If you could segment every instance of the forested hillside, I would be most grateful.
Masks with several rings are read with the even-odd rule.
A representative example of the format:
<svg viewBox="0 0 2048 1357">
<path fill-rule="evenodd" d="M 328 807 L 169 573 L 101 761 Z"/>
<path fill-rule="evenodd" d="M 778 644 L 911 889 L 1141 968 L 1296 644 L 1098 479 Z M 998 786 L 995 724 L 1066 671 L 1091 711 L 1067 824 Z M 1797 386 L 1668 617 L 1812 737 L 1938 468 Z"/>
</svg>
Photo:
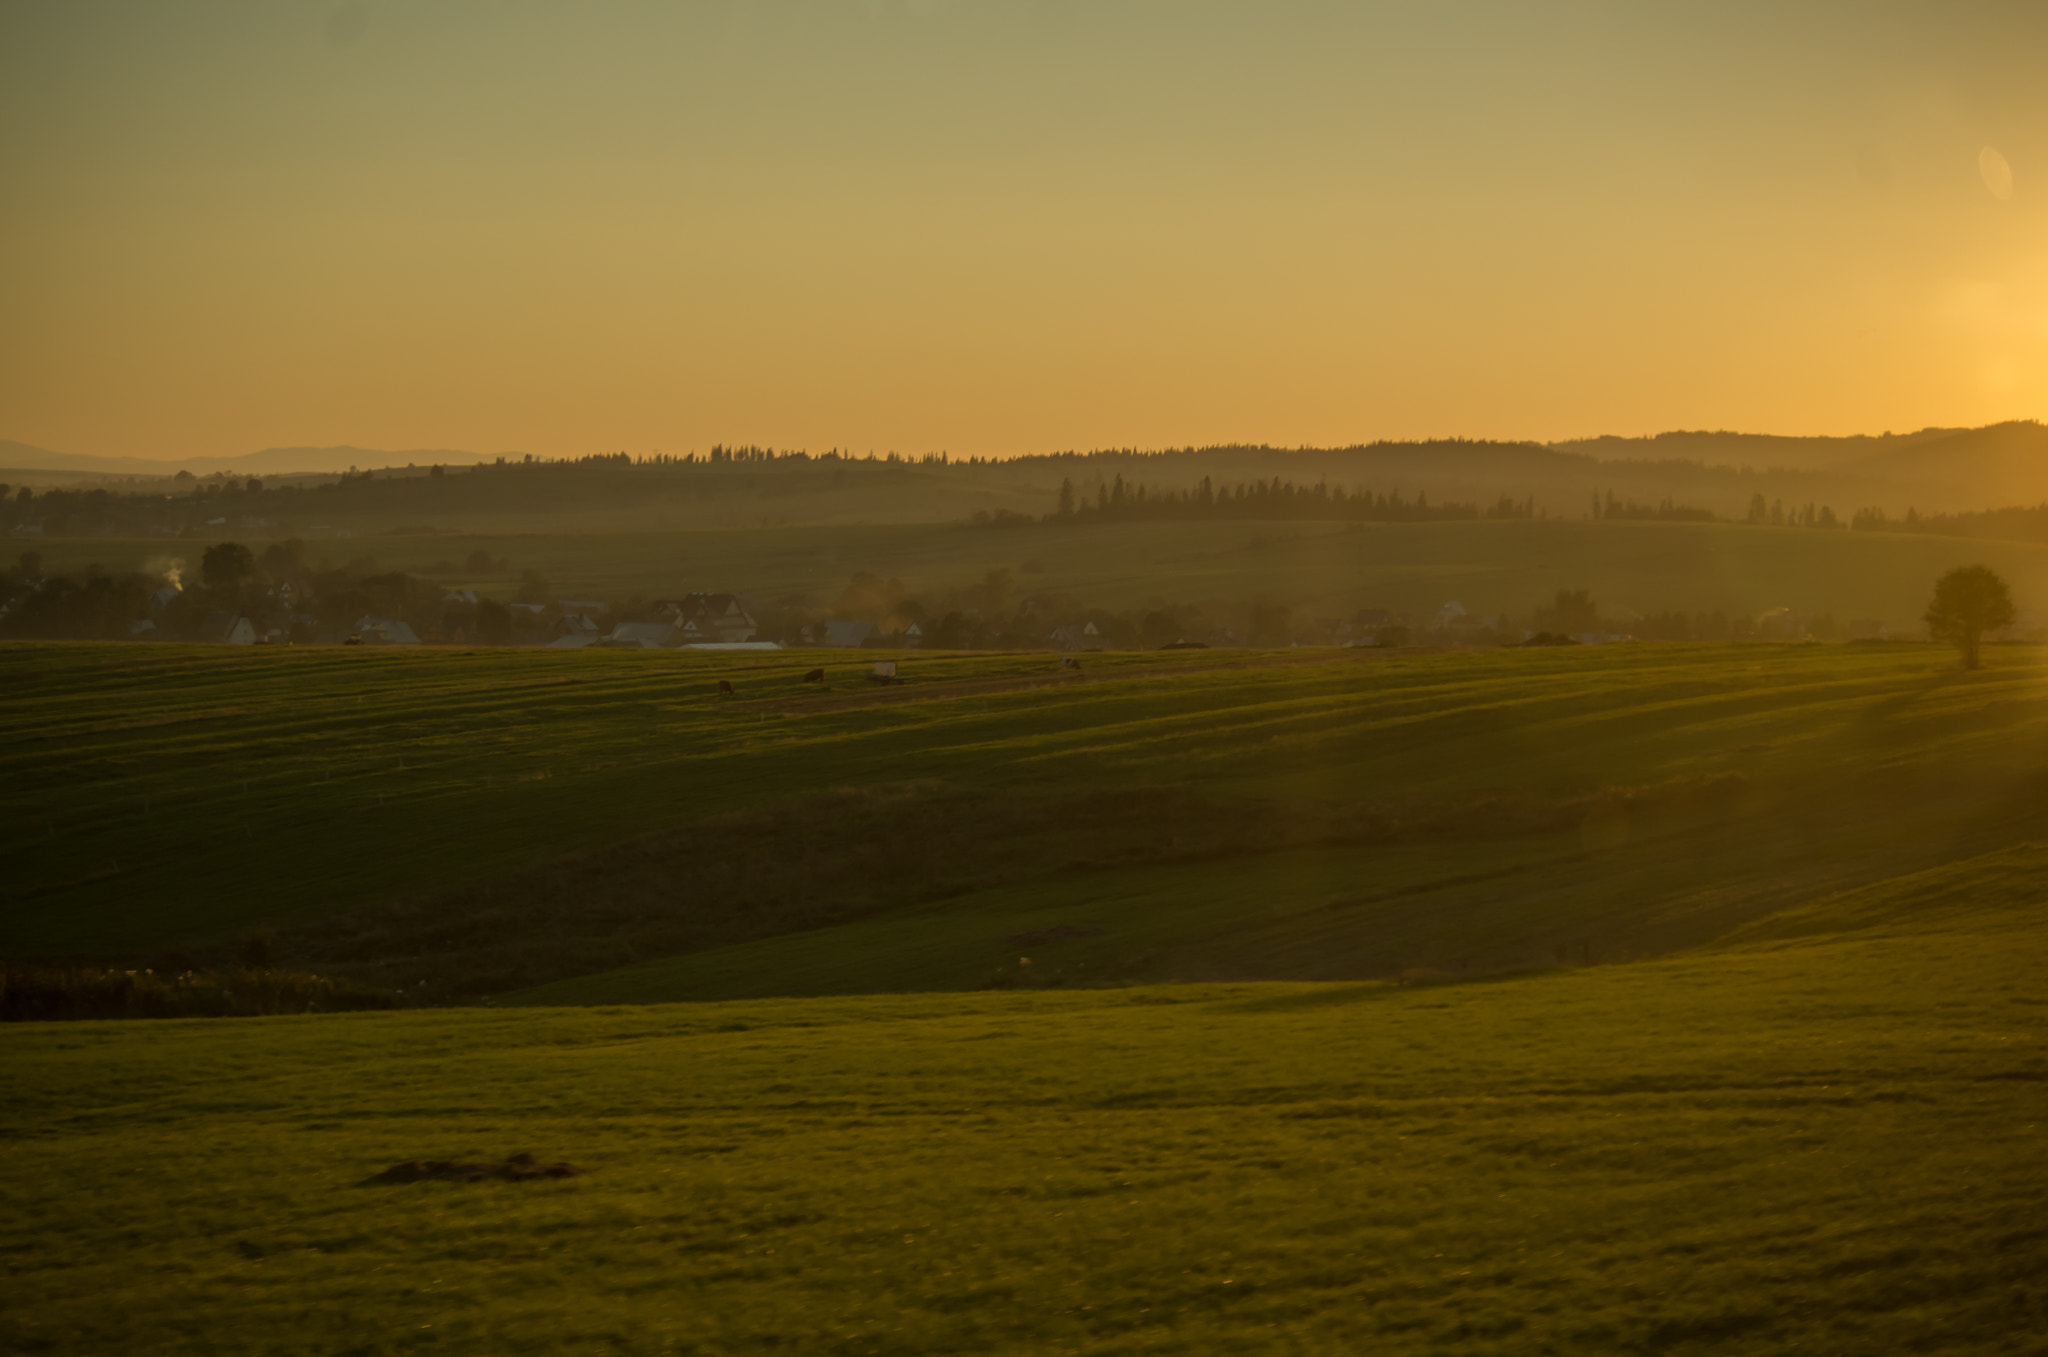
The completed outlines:
<svg viewBox="0 0 2048 1357">
<path fill-rule="evenodd" d="M 2022 424 L 1893 440 L 1825 467 L 1719 463 L 1670 453 L 1772 455 L 1785 440 L 1717 442 L 1718 434 L 1565 446 L 1455 440 L 1299 449 L 1245 446 L 1062 453 L 1008 459 L 716 447 L 706 454 L 636 456 L 615 452 L 562 460 L 497 460 L 472 467 L 423 463 L 327 476 L 275 478 L 222 473 L 75 489 L 51 488 L 38 478 L 0 485 L 0 531 L 57 536 L 187 535 L 214 527 L 249 536 L 405 531 L 591 531 L 859 522 L 949 522 L 1055 516 L 1065 486 L 1079 509 L 1105 508 L 1120 484 L 1131 501 L 1155 506 L 1217 488 L 1291 486 L 1304 493 L 1469 507 L 1471 516 L 1507 503 L 1519 517 L 1590 518 L 1608 503 L 1670 506 L 1668 516 L 1744 518 L 1757 496 L 1776 506 L 1825 508 L 1841 524 L 1871 510 L 1892 518 L 1983 510 L 2048 499 L 2034 468 L 2048 461 L 2039 426 Z"/>
</svg>

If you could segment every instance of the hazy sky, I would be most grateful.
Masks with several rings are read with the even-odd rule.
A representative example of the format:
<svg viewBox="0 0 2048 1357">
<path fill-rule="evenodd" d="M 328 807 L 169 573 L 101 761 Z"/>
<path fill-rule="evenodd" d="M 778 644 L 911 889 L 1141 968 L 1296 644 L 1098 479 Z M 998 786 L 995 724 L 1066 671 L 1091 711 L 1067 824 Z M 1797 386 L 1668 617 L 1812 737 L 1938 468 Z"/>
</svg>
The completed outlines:
<svg viewBox="0 0 2048 1357">
<path fill-rule="evenodd" d="M 2048 393 L 2048 4 L 1411 4 L 1077 0 L 852 0 L 538 4 L 495 0 L 0 1 L 0 435 L 63 451 L 187 457 L 298 443 L 565 453 L 702 449 L 717 441 L 959 454 L 1236 440 L 1317 443 L 1432 435 L 1552 438 L 1694 427 L 1847 433 L 2038 416 Z"/>
</svg>

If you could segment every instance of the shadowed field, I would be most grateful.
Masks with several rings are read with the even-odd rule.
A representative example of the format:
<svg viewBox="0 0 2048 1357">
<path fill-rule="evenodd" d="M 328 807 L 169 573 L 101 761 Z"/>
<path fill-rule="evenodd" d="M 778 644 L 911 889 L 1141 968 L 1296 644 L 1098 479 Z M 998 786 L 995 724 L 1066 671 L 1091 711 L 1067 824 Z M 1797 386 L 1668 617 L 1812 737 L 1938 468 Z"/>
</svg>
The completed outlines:
<svg viewBox="0 0 2048 1357">
<path fill-rule="evenodd" d="M 1983 673 L 1958 673 L 1945 653 L 1916 646 L 1640 646 L 1592 650 L 1399 653 L 1320 651 L 1093 654 L 1077 676 L 1040 654 L 905 656 L 905 684 L 876 687 L 842 656 L 631 653 L 260 651 L 30 645 L 0 650 L 11 694 L 0 750 L 18 893 L 0 921 L 4 954 L 179 965 L 225 958 L 257 929 L 284 962 L 441 1000 L 530 990 L 549 1001 L 649 1000 L 1159 979 L 1363 979 L 1420 970 L 1470 974 L 1670 952 L 1833 890 L 1998 849 L 2040 830 L 2048 704 L 2035 651 L 2009 648 Z M 833 679 L 823 690 L 797 680 L 822 658 Z"/>
<path fill-rule="evenodd" d="M 1097 1353 L 2037 1351 L 2048 1320 L 2042 963 L 2038 845 L 1801 916 L 1796 939 L 1492 984 L 1222 986 L 116 1024 L 14 1025 L 0 1032 L 10 1079 L 0 1211 L 12 1241 L 0 1343 L 15 1351 Z M 528 1151 L 590 1170 L 568 1182 L 357 1186 L 392 1163 L 417 1158 L 493 1160 Z"/>
<path fill-rule="evenodd" d="M 802 690 L 807 655 L 266 652 L 27 645 L 0 650 L 11 696 L 0 747 L 8 823 L 47 827 L 18 845 L 5 925 L 11 955 L 231 948 L 258 926 L 283 960 L 451 1007 L 277 1018 L 5 1025 L 8 1265 L 0 1347 L 45 1352 L 1689 1352 L 2037 1352 L 2048 1318 L 2043 1139 L 2047 676 L 2025 648 L 1972 675 L 1926 647 L 1645 646 L 1525 652 L 1104 655 L 1062 678 L 1045 655 L 907 657 L 905 685 Z M 520 1152 L 590 1170 L 565 1181 L 360 1185 L 404 1160 L 499 1162 Z"/>
</svg>

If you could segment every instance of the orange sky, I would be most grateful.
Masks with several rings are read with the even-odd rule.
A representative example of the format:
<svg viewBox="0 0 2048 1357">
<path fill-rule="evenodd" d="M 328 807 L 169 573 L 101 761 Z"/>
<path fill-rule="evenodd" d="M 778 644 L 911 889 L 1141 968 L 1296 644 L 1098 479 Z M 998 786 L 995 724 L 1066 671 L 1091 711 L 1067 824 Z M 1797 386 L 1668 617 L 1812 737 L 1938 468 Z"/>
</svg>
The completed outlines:
<svg viewBox="0 0 2048 1357">
<path fill-rule="evenodd" d="M 806 3 L 324 3 L 15 5 L 0 15 L 0 436 L 72 453 L 196 457 L 297 443 L 567 453 L 700 449 L 719 442 L 967 454 L 1239 440 L 1318 443 L 1433 435 L 1552 438 L 1695 427 L 1838 434 L 2042 415 L 2048 390 L 2048 6 L 1171 3 L 823 0 Z"/>
</svg>

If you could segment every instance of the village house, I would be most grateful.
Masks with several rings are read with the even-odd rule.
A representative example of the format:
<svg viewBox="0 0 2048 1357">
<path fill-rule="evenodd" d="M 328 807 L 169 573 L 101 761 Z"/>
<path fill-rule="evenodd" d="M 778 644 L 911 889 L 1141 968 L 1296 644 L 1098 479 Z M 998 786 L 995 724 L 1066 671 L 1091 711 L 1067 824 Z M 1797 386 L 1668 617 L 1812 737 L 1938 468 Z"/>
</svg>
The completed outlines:
<svg viewBox="0 0 2048 1357">
<path fill-rule="evenodd" d="M 370 645 L 417 645 L 421 643 L 420 638 L 409 624 L 399 619 L 373 617 L 367 615 L 357 620 L 352 638 L 357 644 Z"/>
<path fill-rule="evenodd" d="M 1764 639 L 1807 639 L 1811 618 L 1806 614 L 1796 612 L 1788 607 L 1780 606 L 1764 611 L 1757 619 L 1757 634 Z"/>
<path fill-rule="evenodd" d="M 569 640 L 575 644 L 588 644 L 599 638 L 600 632 L 596 622 L 585 613 L 566 613 L 549 628 L 549 634 L 557 640 Z"/>
<path fill-rule="evenodd" d="M 665 648 L 674 644 L 679 640 L 679 629 L 669 622 L 618 623 L 605 637 L 589 643 L 598 648 L 653 649 Z"/>
<path fill-rule="evenodd" d="M 254 625 L 245 617 L 224 611 L 211 611 L 202 619 L 197 637 L 202 643 L 234 645 L 254 645 L 257 635 Z"/>
<path fill-rule="evenodd" d="M 729 593 L 694 592 L 676 600 L 662 600 L 655 605 L 655 611 L 689 633 L 693 643 L 742 642 L 754 640 L 758 628 L 750 608 L 742 596 Z"/>
<path fill-rule="evenodd" d="M 717 643 L 720 633 L 719 629 L 707 618 L 690 617 L 682 621 L 676 628 L 680 645 L 696 645 Z"/>
<path fill-rule="evenodd" d="M 877 626 L 871 621 L 829 621 L 810 625 L 803 629 L 803 642 L 807 645 L 844 648 L 860 647 L 871 637 L 877 634 Z"/>
</svg>

